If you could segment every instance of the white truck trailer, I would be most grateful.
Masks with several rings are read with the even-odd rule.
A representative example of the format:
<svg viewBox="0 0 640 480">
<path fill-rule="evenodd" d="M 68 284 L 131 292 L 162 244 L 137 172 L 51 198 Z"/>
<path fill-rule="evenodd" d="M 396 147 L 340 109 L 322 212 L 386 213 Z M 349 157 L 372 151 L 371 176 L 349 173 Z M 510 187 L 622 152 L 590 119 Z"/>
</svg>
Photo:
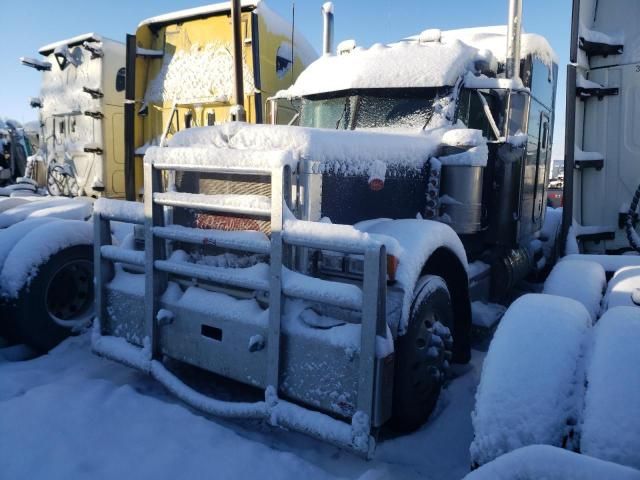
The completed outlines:
<svg viewBox="0 0 640 480">
<path fill-rule="evenodd" d="M 473 415 L 475 438 L 470 448 L 473 465 L 487 464 L 468 478 L 589 478 L 640 478 L 640 266 L 640 241 L 636 230 L 640 197 L 640 149 L 638 144 L 640 60 L 639 2 L 620 0 L 574 0 L 570 60 L 567 70 L 566 127 L 563 237 L 560 246 L 567 253 L 551 271 L 540 294 L 530 294 L 516 301 L 507 311 L 497 331 L 486 358 Z M 549 447 L 544 453 L 529 446 L 544 444 L 569 449 L 593 458 L 580 459 Z M 518 468 L 507 458 L 518 459 Z M 539 464 L 546 455 L 548 464 Z M 506 453 L 504 459 L 492 460 Z"/>
</svg>

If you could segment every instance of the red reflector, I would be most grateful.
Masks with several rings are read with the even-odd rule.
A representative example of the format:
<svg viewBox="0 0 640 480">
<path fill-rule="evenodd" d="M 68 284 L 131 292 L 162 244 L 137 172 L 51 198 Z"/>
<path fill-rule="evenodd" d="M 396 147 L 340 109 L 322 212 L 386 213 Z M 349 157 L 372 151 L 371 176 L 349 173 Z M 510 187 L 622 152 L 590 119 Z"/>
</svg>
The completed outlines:
<svg viewBox="0 0 640 480">
<path fill-rule="evenodd" d="M 370 190 L 375 191 L 379 191 L 383 189 L 384 187 L 384 181 L 380 179 L 375 178 L 369 181 L 369 186 Z"/>
<path fill-rule="evenodd" d="M 388 280 L 394 283 L 396 279 L 396 275 L 399 263 L 399 259 L 393 255 L 387 254 L 387 272 Z"/>
</svg>

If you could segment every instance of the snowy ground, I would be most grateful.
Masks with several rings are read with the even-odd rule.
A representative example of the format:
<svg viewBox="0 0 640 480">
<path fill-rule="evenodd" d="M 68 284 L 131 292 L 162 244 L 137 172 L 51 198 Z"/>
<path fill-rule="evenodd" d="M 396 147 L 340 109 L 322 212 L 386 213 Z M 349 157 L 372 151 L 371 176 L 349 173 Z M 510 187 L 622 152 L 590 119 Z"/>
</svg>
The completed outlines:
<svg viewBox="0 0 640 480">
<path fill-rule="evenodd" d="M 275 430 L 258 423 L 237 423 L 204 418 L 178 402 L 151 379 L 131 369 L 91 354 L 88 335 L 66 341 L 47 355 L 29 360 L 22 360 L 29 352 L 18 347 L 0 348 L 0 471 L 3 478 L 57 479 L 104 478 L 233 478 L 306 479 L 344 478 L 374 480 L 391 478 L 414 479 L 460 479 L 469 471 L 469 448 L 473 433 L 470 417 L 484 353 L 475 351 L 468 371 L 451 382 L 431 420 L 413 435 L 386 439 L 379 445 L 373 460 L 369 462 L 299 434 Z"/>
</svg>

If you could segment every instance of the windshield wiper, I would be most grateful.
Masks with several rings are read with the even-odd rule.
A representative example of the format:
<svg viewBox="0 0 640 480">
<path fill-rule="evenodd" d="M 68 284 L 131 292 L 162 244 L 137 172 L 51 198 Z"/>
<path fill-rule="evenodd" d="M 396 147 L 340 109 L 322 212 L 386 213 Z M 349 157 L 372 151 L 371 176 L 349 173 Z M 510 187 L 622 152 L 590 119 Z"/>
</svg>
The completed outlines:
<svg viewBox="0 0 640 480">
<path fill-rule="evenodd" d="M 340 128 L 340 124 L 345 117 L 349 118 L 348 117 L 349 113 L 350 101 L 350 97 L 346 96 L 345 101 L 344 107 L 342 113 L 340 117 L 336 123 L 336 127 L 334 128 L 338 129 Z"/>
</svg>

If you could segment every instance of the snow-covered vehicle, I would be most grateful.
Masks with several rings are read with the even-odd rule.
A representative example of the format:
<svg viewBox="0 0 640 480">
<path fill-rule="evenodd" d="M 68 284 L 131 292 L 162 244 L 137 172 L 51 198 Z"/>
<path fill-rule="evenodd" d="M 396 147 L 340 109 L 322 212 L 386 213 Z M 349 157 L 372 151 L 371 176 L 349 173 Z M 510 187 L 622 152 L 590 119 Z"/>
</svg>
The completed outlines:
<svg viewBox="0 0 640 480">
<path fill-rule="evenodd" d="M 32 153 L 32 144 L 21 124 L 14 120 L 5 119 L 5 120 L 0 119 L 0 186 L 10 183 L 23 176 L 26 168 L 27 159 Z"/>
<path fill-rule="evenodd" d="M 301 33 L 294 31 L 292 25 L 270 9 L 263 0 L 241 1 L 241 19 L 242 25 L 238 53 L 242 58 L 242 71 L 235 71 L 233 56 L 233 36 L 229 27 L 230 1 L 174 12 L 146 19 L 139 24 L 135 36 L 129 35 L 127 41 L 127 66 L 139 80 L 128 84 L 125 109 L 125 165 L 128 201 L 140 199 L 142 191 L 142 158 L 147 148 L 158 144 L 176 132 L 186 128 L 220 124 L 236 118 L 235 95 L 242 96 L 246 122 L 263 123 L 268 117 L 266 98 L 291 85 L 308 64 L 317 58 L 317 53 Z M 291 115 L 280 120 L 287 122 Z"/>
<path fill-rule="evenodd" d="M 0 198 L 0 299 L 3 320 L 0 329 L 8 329 L 10 337 L 46 352 L 93 316 L 93 238 L 89 222 L 93 209 L 93 197 L 137 199 L 142 182 L 140 160 L 145 149 L 183 128 L 227 122 L 233 112 L 235 80 L 229 20 L 230 6 L 228 2 L 158 16 L 141 22 L 135 36 L 128 36 L 126 52 L 124 45 L 91 33 L 40 48 L 46 60 L 23 58 L 23 63 L 43 72 L 42 96 L 32 102 L 41 109 L 42 141 L 39 154 L 32 157 L 30 177 L 4 191 L 10 197 Z M 291 38 L 292 27 L 260 1 L 242 3 L 240 47 L 238 51 L 244 63 L 244 103 L 248 122 L 261 122 L 266 115 L 264 97 L 290 85 L 317 54 L 298 32 Z"/>
<path fill-rule="evenodd" d="M 366 50 L 346 41 L 309 66 L 292 86 L 272 100 L 271 119 L 294 109 L 298 126 L 232 124 L 179 131 L 164 145 L 147 149 L 144 158 L 144 205 L 101 199 L 96 208 L 96 317 L 93 351 L 149 373 L 185 402 L 212 415 L 268 419 L 271 424 L 302 431 L 367 456 L 373 452 L 375 430 L 389 422 L 403 432 L 418 428 L 431 414 L 452 362 L 469 361 L 471 324 L 470 283 L 499 298 L 535 267 L 529 246 L 540 230 L 545 213 L 556 76 L 555 55 L 543 37 L 496 27 L 450 31 L 429 30 L 391 45 L 375 45 Z M 184 383 L 171 369 L 173 358 L 260 389 L 263 398 L 253 403 L 235 403 L 207 397 Z M 111 244 L 110 223 L 114 220 L 144 225 L 145 252 Z M 468 261 L 486 261 L 469 279 Z M 163 172 L 175 174 L 175 182 L 163 183 Z M 214 180 L 204 187 L 201 178 Z"/>
<path fill-rule="evenodd" d="M 617 465 L 595 464 L 593 459 L 579 460 L 549 449 L 545 455 L 567 458 L 560 469 L 578 471 L 579 464 L 612 470 L 600 478 L 640 478 L 640 376 L 637 371 L 640 359 L 640 239 L 635 229 L 640 192 L 640 161 L 632 141 L 640 116 L 640 106 L 632 100 L 636 96 L 640 67 L 638 50 L 632 47 L 640 40 L 640 29 L 634 20 L 640 12 L 638 2 L 620 0 L 574 1 L 571 61 L 567 77 L 567 108 L 563 224 L 564 235 L 559 240 L 566 254 L 554 267 L 544 283 L 542 294 L 531 294 L 517 300 L 507 311 L 497 331 L 486 358 L 473 415 L 475 438 L 471 446 L 472 461 L 491 476 L 510 461 L 499 456 L 506 454 L 524 461 L 524 455 L 507 453 L 528 445 L 541 444 L 574 450 L 599 459 L 637 469 L 616 472 Z M 603 155 L 581 149 L 606 151 L 606 161 Z M 486 478 L 479 474 L 468 478 Z"/>
<path fill-rule="evenodd" d="M 95 198 L 102 195 L 121 198 L 124 194 L 124 177 L 123 172 L 124 150 L 122 138 L 124 127 L 125 48 L 124 44 L 93 33 L 89 33 L 40 47 L 39 53 L 44 59 L 21 57 L 22 64 L 42 72 L 42 82 L 39 96 L 30 100 L 32 106 L 39 109 L 42 142 L 37 153 L 31 159 L 27 175 L 54 196 L 86 196 Z"/>
</svg>

